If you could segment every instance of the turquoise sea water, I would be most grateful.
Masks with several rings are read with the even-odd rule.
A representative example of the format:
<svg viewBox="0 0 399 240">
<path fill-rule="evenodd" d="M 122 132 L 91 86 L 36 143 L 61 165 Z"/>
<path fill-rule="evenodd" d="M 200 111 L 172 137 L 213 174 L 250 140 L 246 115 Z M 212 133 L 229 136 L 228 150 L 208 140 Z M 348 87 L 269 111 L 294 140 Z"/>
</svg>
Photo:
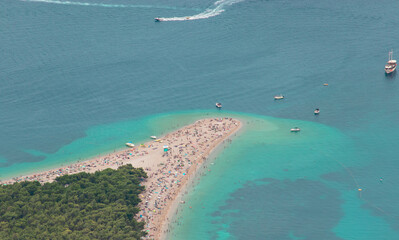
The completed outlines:
<svg viewBox="0 0 399 240">
<path fill-rule="evenodd" d="M 119 0 L 40 0 L 34 1 L 2 0 L 0 8 L 0 179 L 63 164 L 119 149 L 127 141 L 145 142 L 149 135 L 160 135 L 189 123 L 200 117 L 224 114 L 237 116 L 248 122 L 247 128 L 230 144 L 210 160 L 209 170 L 186 198 L 192 208 L 182 208 L 169 239 L 398 239 L 399 196 L 396 192 L 399 130 L 396 125 L 399 114 L 398 75 L 384 76 L 383 69 L 390 48 L 398 51 L 399 32 L 386 27 L 398 25 L 399 2 L 383 1 L 250 0 L 195 1 Z M 298 134 L 291 134 L 288 130 L 296 125 L 304 129 Z M 223 102 L 222 114 L 213 109 L 216 101 Z M 153 23 L 153 17 L 165 18 L 169 22 Z M 277 102 L 272 97 L 281 93 L 287 98 Z M 321 108 L 320 117 L 312 115 L 315 108 Z"/>
</svg>

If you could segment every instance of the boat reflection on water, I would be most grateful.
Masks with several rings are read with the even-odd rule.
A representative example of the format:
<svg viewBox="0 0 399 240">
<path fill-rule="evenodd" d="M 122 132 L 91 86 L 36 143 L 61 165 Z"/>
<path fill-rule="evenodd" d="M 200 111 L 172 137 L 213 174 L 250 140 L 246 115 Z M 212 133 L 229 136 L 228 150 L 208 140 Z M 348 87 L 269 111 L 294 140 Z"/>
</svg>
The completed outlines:
<svg viewBox="0 0 399 240">
<path fill-rule="evenodd" d="M 385 78 L 391 79 L 395 79 L 397 74 L 395 70 L 394 72 L 393 72 L 389 74 L 385 74 Z"/>
</svg>

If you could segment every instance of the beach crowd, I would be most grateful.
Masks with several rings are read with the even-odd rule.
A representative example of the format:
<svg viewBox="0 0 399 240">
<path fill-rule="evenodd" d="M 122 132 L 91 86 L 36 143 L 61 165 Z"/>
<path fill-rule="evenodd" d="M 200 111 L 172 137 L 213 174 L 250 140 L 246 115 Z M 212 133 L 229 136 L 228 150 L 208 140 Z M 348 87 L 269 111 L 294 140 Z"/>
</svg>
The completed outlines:
<svg viewBox="0 0 399 240">
<path fill-rule="evenodd" d="M 168 211 L 174 211 L 171 208 L 173 202 L 177 197 L 187 182 L 190 177 L 192 177 L 209 155 L 212 150 L 240 128 L 241 124 L 238 120 L 230 118 L 214 118 L 199 120 L 192 124 L 166 135 L 160 139 L 135 147 L 109 154 L 82 162 L 80 162 L 63 167 L 27 176 L 16 177 L 9 180 L 0 182 L 2 184 L 11 184 L 15 182 L 28 181 L 38 181 L 42 183 L 54 181 L 58 177 L 67 174 L 72 174 L 82 172 L 93 172 L 109 168 L 115 169 L 124 164 L 131 164 L 136 168 L 141 167 L 147 172 L 148 178 L 143 180 L 142 184 L 145 186 L 145 190 L 140 196 L 142 200 L 140 204 L 140 213 L 136 216 L 139 221 L 146 221 L 145 230 L 148 232 L 147 239 L 161 239 L 165 232 L 163 226 L 169 225 Z M 183 200 L 177 204 L 186 204 Z"/>
</svg>

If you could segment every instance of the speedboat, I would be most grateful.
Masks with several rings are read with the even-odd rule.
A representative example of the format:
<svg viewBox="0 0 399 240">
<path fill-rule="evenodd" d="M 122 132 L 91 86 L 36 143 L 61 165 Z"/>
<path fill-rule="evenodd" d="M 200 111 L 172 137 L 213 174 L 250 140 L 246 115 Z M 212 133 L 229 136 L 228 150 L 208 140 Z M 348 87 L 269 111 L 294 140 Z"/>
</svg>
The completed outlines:
<svg viewBox="0 0 399 240">
<path fill-rule="evenodd" d="M 397 61 L 392 59 L 393 57 L 393 53 L 392 49 L 389 53 L 389 59 L 385 66 L 385 70 L 384 68 L 386 74 L 389 74 L 395 71 L 397 66 Z"/>
<path fill-rule="evenodd" d="M 216 103 L 216 107 L 220 109 L 222 108 L 222 104 L 220 103 Z"/>
<path fill-rule="evenodd" d="M 321 112 L 320 111 L 317 107 L 314 111 L 314 114 L 317 115 Z"/>
<path fill-rule="evenodd" d="M 131 142 L 129 142 L 125 144 L 127 145 L 125 146 L 131 147 L 132 148 L 136 146 Z"/>
<path fill-rule="evenodd" d="M 151 139 L 157 139 L 157 137 L 155 136 L 150 136 Z"/>
<path fill-rule="evenodd" d="M 154 18 L 155 22 L 161 22 L 162 21 L 161 18 L 155 18 L 155 20 Z"/>
<path fill-rule="evenodd" d="M 280 94 L 281 95 L 277 95 L 273 97 L 275 98 L 273 99 L 278 100 L 284 99 L 284 96 Z"/>
<path fill-rule="evenodd" d="M 300 128 L 299 127 L 295 127 L 290 130 L 292 132 L 299 132 L 300 130 Z"/>
<path fill-rule="evenodd" d="M 327 86 L 328 86 L 328 83 L 325 83 L 322 85 Z"/>
</svg>

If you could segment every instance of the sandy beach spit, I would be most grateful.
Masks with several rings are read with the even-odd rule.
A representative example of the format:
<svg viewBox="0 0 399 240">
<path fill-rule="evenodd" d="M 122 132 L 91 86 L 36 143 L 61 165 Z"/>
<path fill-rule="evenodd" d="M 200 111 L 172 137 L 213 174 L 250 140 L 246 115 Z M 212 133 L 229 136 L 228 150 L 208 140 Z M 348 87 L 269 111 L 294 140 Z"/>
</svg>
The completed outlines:
<svg viewBox="0 0 399 240">
<path fill-rule="evenodd" d="M 105 156 L 95 158 L 82 162 L 75 163 L 68 166 L 20 177 L 16 177 L 9 180 L 1 181 L 0 184 L 11 184 L 15 182 L 26 181 L 39 181 L 41 184 L 54 181 L 56 177 L 68 174 L 73 174 L 81 172 L 91 172 L 99 171 L 109 168 L 117 169 L 120 165 L 131 164 L 136 168 L 142 168 L 147 172 L 148 178 L 141 183 L 146 187 L 145 192 L 139 196 L 142 200 L 139 206 L 141 210 L 136 217 L 140 221 L 146 221 L 145 229 L 148 233 L 146 239 L 164 239 L 167 232 L 172 209 L 174 201 L 187 183 L 189 177 L 195 175 L 195 173 L 213 150 L 241 127 L 241 122 L 235 119 L 229 118 L 214 118 L 199 120 L 194 123 L 164 136 L 156 141 L 150 141 L 142 145 L 108 154 Z M 180 204 L 186 204 L 182 202 Z"/>
</svg>

